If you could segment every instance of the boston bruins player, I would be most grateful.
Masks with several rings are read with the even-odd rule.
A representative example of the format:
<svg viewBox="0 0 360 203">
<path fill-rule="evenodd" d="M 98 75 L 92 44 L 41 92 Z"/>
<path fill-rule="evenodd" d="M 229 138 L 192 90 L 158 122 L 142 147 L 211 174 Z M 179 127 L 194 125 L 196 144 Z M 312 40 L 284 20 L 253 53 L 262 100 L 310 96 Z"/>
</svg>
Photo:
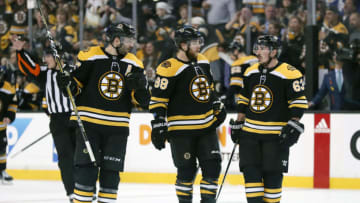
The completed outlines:
<svg viewBox="0 0 360 203">
<path fill-rule="evenodd" d="M 135 41 L 134 37 L 135 31 L 130 25 L 121 23 L 116 25 L 112 25 L 106 29 L 106 33 L 108 44 L 105 48 L 97 46 L 89 48 L 87 51 L 81 51 L 78 55 L 77 69 L 70 73 L 59 74 L 58 79 L 59 86 L 66 92 L 65 87 L 69 86 L 72 92 L 76 97 L 76 101 L 77 109 L 84 126 L 97 162 L 98 167 L 94 166 L 91 162 L 80 132 L 77 133 L 77 138 L 75 154 L 75 179 L 74 202 L 91 202 L 97 179 L 99 176 L 100 188 L 98 195 L 98 202 L 115 202 L 117 197 L 117 190 L 120 179 L 119 172 L 123 170 L 129 126 L 130 115 L 133 103 L 137 104 L 146 109 L 150 98 L 144 73 L 142 62 L 129 52 L 133 48 Z M 73 113 L 69 120 L 77 120 Z"/>
<path fill-rule="evenodd" d="M 249 203 L 259 203 L 268 202 L 275 203 L 280 202 L 283 176 L 283 172 L 287 172 L 288 166 L 289 148 L 296 143 L 300 135 L 304 130 L 304 125 L 299 121 L 307 107 L 307 102 L 304 92 L 305 82 L 302 74 L 294 67 L 288 64 L 279 62 L 277 56 L 279 49 L 277 37 L 268 35 L 258 37 L 257 42 L 254 46 L 254 52 L 260 61 L 248 68 L 244 73 L 243 87 L 240 93 L 237 97 L 237 103 L 238 117 L 236 121 L 230 120 L 231 132 L 231 136 L 234 142 L 240 144 L 240 170 L 244 173 L 246 192 L 246 196 Z"/>
<path fill-rule="evenodd" d="M 243 85 L 243 74 L 247 68 L 254 64 L 254 63 L 258 62 L 258 60 L 255 56 L 251 55 L 246 55 L 244 46 L 242 44 L 239 40 L 234 39 L 234 41 L 230 43 L 229 50 L 230 48 L 231 59 L 235 60 L 231 66 L 230 84 L 230 88 L 227 92 L 226 99 L 227 97 L 226 107 L 232 107 L 234 103 L 234 95 L 238 93 L 241 89 Z"/>
<path fill-rule="evenodd" d="M 15 82 L 16 78 L 14 72 L 8 69 L 6 70 L 3 66 L 0 69 L 0 183 L 9 184 L 13 182 L 13 177 L 9 175 L 6 171 L 7 155 L 7 136 L 6 132 L 7 126 L 15 120 L 17 108 L 17 102 L 15 94 Z"/>
<path fill-rule="evenodd" d="M 200 184 L 201 198 L 201 203 L 211 203 L 215 202 L 215 196 L 217 191 L 218 179 L 221 167 L 221 159 L 216 131 L 216 127 L 222 123 L 226 116 L 223 104 L 214 97 L 213 88 L 213 79 L 210 70 L 209 62 L 204 56 L 199 53 L 202 42 L 201 35 L 192 27 L 186 26 L 175 31 L 175 42 L 178 49 L 175 58 L 171 58 L 163 62 L 157 67 L 156 74 L 156 80 L 153 87 L 151 101 L 149 107 L 150 112 L 154 114 L 154 120 L 152 120 L 152 141 L 155 147 L 160 150 L 165 147 L 165 141 L 167 138 L 170 143 L 173 160 L 177 170 L 176 193 L 180 203 L 187 203 L 192 202 L 193 183 L 197 170 L 197 160 L 202 171 L 203 178 Z"/>
</svg>

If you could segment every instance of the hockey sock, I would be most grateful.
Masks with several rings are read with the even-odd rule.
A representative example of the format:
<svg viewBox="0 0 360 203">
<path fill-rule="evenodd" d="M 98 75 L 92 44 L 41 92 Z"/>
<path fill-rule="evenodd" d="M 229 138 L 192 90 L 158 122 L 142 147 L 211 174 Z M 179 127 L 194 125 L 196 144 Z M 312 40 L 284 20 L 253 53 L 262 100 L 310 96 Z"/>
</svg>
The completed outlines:
<svg viewBox="0 0 360 203">
<path fill-rule="evenodd" d="M 208 178 L 203 178 L 200 183 L 200 190 L 202 202 L 211 202 L 211 200 L 215 200 L 215 199 L 217 192 L 218 183 L 218 179 Z"/>
<path fill-rule="evenodd" d="M 105 169 L 101 169 L 100 172 L 100 189 L 98 195 L 98 202 L 101 203 L 107 203 L 116 202 L 117 197 L 118 185 L 120 181 L 119 171 L 113 171 Z"/>
<path fill-rule="evenodd" d="M 245 189 L 247 201 L 249 203 L 263 203 L 264 191 L 264 186 L 260 169 L 256 167 L 244 167 L 243 171 L 245 180 Z"/>
<path fill-rule="evenodd" d="M 193 183 L 192 181 L 188 181 L 182 180 L 177 179 L 176 182 L 175 186 L 176 190 L 176 193 L 180 203 L 191 203 L 192 201 L 193 187 Z"/>
<path fill-rule="evenodd" d="M 117 196 L 117 191 L 119 190 L 115 189 L 105 188 L 100 187 L 100 190 L 98 194 L 98 202 L 101 203 L 111 203 L 116 202 Z"/>
<path fill-rule="evenodd" d="M 93 195 L 94 191 L 93 193 L 95 187 L 94 186 L 90 186 L 82 185 L 78 183 L 75 183 L 74 196 L 73 202 L 76 203 L 92 203 Z"/>
<path fill-rule="evenodd" d="M 0 171 L 5 170 L 6 169 L 6 165 L 7 157 L 6 153 L 2 154 L 0 152 Z"/>
<path fill-rule="evenodd" d="M 264 176 L 264 185 L 265 187 L 264 192 L 264 196 L 263 201 L 266 203 L 279 203 L 281 198 L 282 186 L 283 174 L 280 172 L 274 172 L 270 173 L 265 173 Z"/>
</svg>

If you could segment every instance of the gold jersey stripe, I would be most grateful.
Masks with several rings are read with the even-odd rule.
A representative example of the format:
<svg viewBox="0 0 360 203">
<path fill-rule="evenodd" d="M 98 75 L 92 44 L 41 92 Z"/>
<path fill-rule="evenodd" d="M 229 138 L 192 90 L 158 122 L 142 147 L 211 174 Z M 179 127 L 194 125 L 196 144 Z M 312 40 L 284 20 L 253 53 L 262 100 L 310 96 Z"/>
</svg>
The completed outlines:
<svg viewBox="0 0 360 203">
<path fill-rule="evenodd" d="M 287 124 L 287 122 L 267 122 L 254 120 L 246 118 L 245 121 L 251 124 L 261 125 L 268 126 L 283 126 Z"/>
<path fill-rule="evenodd" d="M 181 130 L 193 130 L 206 128 L 212 125 L 217 119 L 215 117 L 214 119 L 207 123 L 202 125 L 194 125 L 178 126 L 172 126 L 168 127 L 169 132 L 170 131 Z"/>
<path fill-rule="evenodd" d="M 208 116 L 213 114 L 213 110 L 211 110 L 205 113 L 206 114 L 196 115 L 185 115 L 187 116 L 183 115 L 173 116 L 168 117 L 167 121 L 168 120 L 169 121 L 186 120 L 193 120 L 204 119 L 208 117 Z"/>
<path fill-rule="evenodd" d="M 151 97 L 151 100 L 161 102 L 169 102 L 169 98 L 165 98 L 155 97 Z"/>
<path fill-rule="evenodd" d="M 85 111 L 101 114 L 105 115 L 118 116 L 130 118 L 130 114 L 125 112 L 116 112 L 103 110 L 95 108 L 83 106 L 79 106 L 78 108 L 77 106 L 78 111 Z"/>
<path fill-rule="evenodd" d="M 280 134 L 281 131 L 277 131 L 265 130 L 261 130 L 249 128 L 244 126 L 242 129 L 243 130 L 249 132 L 260 134 Z"/>
<path fill-rule="evenodd" d="M 290 104 L 288 108 L 299 108 L 308 109 L 308 104 L 291 104 L 291 106 Z"/>
<path fill-rule="evenodd" d="M 178 195 L 185 196 L 190 196 L 190 194 L 178 191 L 176 191 L 177 196 Z"/>
<path fill-rule="evenodd" d="M 129 123 L 125 122 L 120 122 L 106 121 L 98 119 L 86 117 L 87 116 L 80 116 L 80 118 L 82 121 L 86 121 L 91 123 L 105 125 L 109 126 L 124 127 L 129 127 Z M 70 120 L 77 120 L 77 117 L 76 116 L 72 116 L 71 115 Z"/>
<path fill-rule="evenodd" d="M 149 105 L 149 110 L 161 107 L 167 109 L 167 105 L 163 103 L 156 103 L 158 104 L 153 104 Z"/>
</svg>

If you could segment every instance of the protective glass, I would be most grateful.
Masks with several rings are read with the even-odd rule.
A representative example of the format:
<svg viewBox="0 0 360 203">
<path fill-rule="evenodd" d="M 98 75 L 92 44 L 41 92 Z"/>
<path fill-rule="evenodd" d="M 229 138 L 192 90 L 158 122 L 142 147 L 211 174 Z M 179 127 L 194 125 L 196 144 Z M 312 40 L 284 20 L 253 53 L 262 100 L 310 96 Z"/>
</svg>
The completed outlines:
<svg viewBox="0 0 360 203">
<path fill-rule="evenodd" d="M 269 50 L 269 47 L 262 44 L 259 44 L 255 43 L 253 47 L 253 53 L 255 53 L 255 54 L 260 50 Z"/>
<path fill-rule="evenodd" d="M 204 45 L 204 41 L 203 38 L 196 38 L 198 39 L 194 39 L 190 41 L 190 45 L 195 46 L 193 45 L 198 45 L 203 46 Z"/>
</svg>

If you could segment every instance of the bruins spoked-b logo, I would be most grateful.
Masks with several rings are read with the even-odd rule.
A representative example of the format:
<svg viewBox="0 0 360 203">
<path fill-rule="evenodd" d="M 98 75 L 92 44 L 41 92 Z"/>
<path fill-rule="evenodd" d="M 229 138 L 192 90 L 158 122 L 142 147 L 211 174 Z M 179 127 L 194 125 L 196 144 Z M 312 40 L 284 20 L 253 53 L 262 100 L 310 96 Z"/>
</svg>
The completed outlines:
<svg viewBox="0 0 360 203">
<path fill-rule="evenodd" d="M 269 88 L 264 85 L 256 85 L 253 90 L 252 93 L 250 103 L 250 110 L 256 113 L 262 113 L 270 109 L 271 106 L 273 102 L 273 94 Z"/>
<path fill-rule="evenodd" d="M 108 72 L 107 72 L 102 75 L 99 80 L 98 86 L 100 94 L 106 99 L 109 100 L 118 100 L 122 92 L 124 85 L 124 79 L 122 75 L 118 72 L 112 71 Z"/>
<path fill-rule="evenodd" d="M 199 75 L 195 77 L 190 84 L 190 93 L 191 95 L 196 101 L 201 102 L 208 102 L 208 101 L 210 97 L 210 86 L 207 77 L 204 75 Z"/>
</svg>

